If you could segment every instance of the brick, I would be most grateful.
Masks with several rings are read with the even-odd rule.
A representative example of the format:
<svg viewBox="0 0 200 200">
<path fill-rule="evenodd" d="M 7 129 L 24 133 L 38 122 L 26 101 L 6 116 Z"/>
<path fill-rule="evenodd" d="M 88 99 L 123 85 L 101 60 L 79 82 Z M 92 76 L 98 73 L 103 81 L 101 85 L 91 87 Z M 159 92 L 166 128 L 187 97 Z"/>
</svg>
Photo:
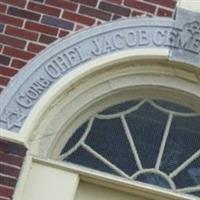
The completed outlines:
<svg viewBox="0 0 200 200">
<path fill-rule="evenodd" d="M 33 53 L 38 53 L 44 49 L 45 48 L 47 47 L 37 44 L 33 43 L 29 43 L 28 47 L 28 51 L 35 52 Z"/>
<path fill-rule="evenodd" d="M 35 54 L 25 51 L 11 47 L 5 47 L 3 53 L 7 55 L 11 56 L 25 60 L 29 60 L 35 56 Z"/>
<path fill-rule="evenodd" d="M 45 25 L 33 22 L 28 22 L 30 21 L 26 22 L 25 27 L 27 29 L 40 32 L 43 33 L 44 33 L 51 35 L 57 35 L 58 29 L 59 28 L 56 28 Z"/>
<path fill-rule="evenodd" d="M 89 17 L 85 16 L 70 12 L 71 11 L 64 11 L 63 15 L 62 17 L 66 19 L 80 23 L 86 25 L 90 26 L 94 24 L 95 23 L 95 19 L 93 19 Z"/>
<path fill-rule="evenodd" d="M 10 57 L 4 55 L 0 55 L 0 64 L 9 65 L 10 61 Z"/>
<path fill-rule="evenodd" d="M 25 67 L 26 62 L 16 59 L 13 59 L 11 65 L 14 69 L 15 68 L 19 69 L 23 67 L 24 65 Z"/>
<path fill-rule="evenodd" d="M 76 24 L 76 26 L 75 31 L 79 31 L 84 28 L 85 28 L 85 27 L 79 24 Z"/>
<path fill-rule="evenodd" d="M 99 6 L 100 9 L 110 12 L 121 15 L 125 16 L 129 16 L 130 15 L 130 11 L 132 11 L 128 8 L 123 7 L 116 5 L 105 2 L 101 2 Z"/>
<path fill-rule="evenodd" d="M 122 18 L 122 16 L 114 14 L 112 18 L 112 20 L 116 20 Z"/>
<path fill-rule="evenodd" d="M 136 17 L 137 16 L 141 16 L 146 14 L 144 12 L 140 12 L 135 10 L 133 10 L 131 14 L 132 16 Z"/>
<path fill-rule="evenodd" d="M 6 86 L 8 83 L 10 79 L 6 77 L 0 75 L 0 85 Z"/>
<path fill-rule="evenodd" d="M 7 26 L 6 30 L 5 31 L 6 34 L 19 37 L 25 39 L 36 41 L 38 37 L 38 33 L 32 32 L 27 30 L 23 30 L 15 27 Z"/>
<path fill-rule="evenodd" d="M 3 162 L 13 165 L 20 166 L 22 166 L 23 160 L 23 158 L 18 156 L 7 153 L 8 154 L 4 153 L 0 153 L 0 161 Z"/>
<path fill-rule="evenodd" d="M 163 6 L 170 8 L 175 8 L 175 7 L 177 3 L 175 0 L 163 0 L 165 1 L 157 0 L 143 0 L 150 3 L 152 3 Z"/>
<path fill-rule="evenodd" d="M 63 37 L 69 34 L 70 32 L 69 31 L 61 30 L 60 29 L 59 37 Z"/>
<path fill-rule="evenodd" d="M 0 175 L 0 185 L 8 186 L 13 187 L 17 186 L 16 185 L 16 181 L 17 182 L 16 178 L 7 177 L 3 176 Z"/>
<path fill-rule="evenodd" d="M 11 198 L 5 197 L 0 196 L 0 200 L 11 200 Z"/>
<path fill-rule="evenodd" d="M 3 13 L 6 11 L 7 5 L 3 4 L 0 3 L 0 12 L 4 12 Z"/>
<path fill-rule="evenodd" d="M 25 40 L 17 39 L 16 38 L 4 35 L 0 35 L 0 43 L 12 46 L 18 48 L 22 48 L 23 50 L 24 46 L 25 48 L 26 42 Z"/>
<path fill-rule="evenodd" d="M 33 11 L 39 12 L 50 15 L 56 16 L 58 17 L 60 15 L 61 9 L 59 9 L 48 6 L 40 4 L 35 4 L 37 3 L 30 2 L 28 5 L 28 9 L 29 9 Z"/>
<path fill-rule="evenodd" d="M 155 13 L 156 7 L 155 5 L 147 4 L 147 3 L 136 0 L 125 0 L 124 4 L 127 6 L 133 7 L 133 8 L 147 12 L 151 13 Z"/>
<path fill-rule="evenodd" d="M 0 1 L 11 5 L 12 5 L 24 8 L 26 3 L 26 0 L 2 0 Z"/>
<path fill-rule="evenodd" d="M 0 33 L 3 32 L 4 28 L 4 24 L 0 24 Z"/>
<path fill-rule="evenodd" d="M 33 1 L 42 3 L 46 0 L 31 0 Z"/>
<path fill-rule="evenodd" d="M 56 18 L 50 16 L 44 15 L 42 18 L 41 22 L 44 24 L 45 24 L 57 27 L 66 29 L 71 30 L 73 30 L 74 24 L 71 22 Z"/>
<path fill-rule="evenodd" d="M 46 44 L 49 44 L 55 41 L 57 38 L 53 37 L 52 37 L 45 35 L 42 34 L 40 37 L 39 42 Z"/>
<path fill-rule="evenodd" d="M 96 24 L 99 25 L 103 24 L 103 22 L 101 21 L 97 21 Z"/>
<path fill-rule="evenodd" d="M 12 197 L 12 196 L 14 192 L 14 188 L 10 188 L 6 187 L 0 185 L 0 192 L 1 196 L 6 197 Z"/>
<path fill-rule="evenodd" d="M 78 4 L 70 2 L 68 2 L 64 0 L 46 0 L 46 4 L 52 5 L 57 7 L 59 8 L 66 9 L 70 10 L 75 11 L 77 10 Z"/>
<path fill-rule="evenodd" d="M 20 156 L 25 156 L 26 150 L 27 149 L 23 146 L 18 144 L 8 142 L 4 140 L 0 140 L 0 151 L 1 151 L 8 154 L 12 154 Z"/>
<path fill-rule="evenodd" d="M 157 17 L 158 16 L 171 17 L 173 13 L 173 11 L 170 11 L 165 9 L 159 8 L 157 13 Z"/>
<path fill-rule="evenodd" d="M 7 13 L 15 16 L 24 18 L 36 21 L 39 21 L 40 17 L 40 14 L 35 13 L 30 11 L 25 10 L 13 7 L 9 7 Z"/>
<path fill-rule="evenodd" d="M 0 87 L 0 94 L 2 92 L 4 88 L 2 87 Z M 1 196 L 0 199 L 1 200 Z"/>
<path fill-rule="evenodd" d="M 9 67 L 5 67 L 0 65 L 0 75 L 10 76 L 14 76 L 18 71 L 15 69 Z M 0 161 L 1 159 L 1 154 L 0 156 Z"/>
<path fill-rule="evenodd" d="M 109 13 L 105 12 L 101 10 L 96 9 L 89 7 L 84 6 L 80 6 L 79 13 L 94 17 L 102 20 L 108 21 L 110 20 L 112 15 Z"/>
<path fill-rule="evenodd" d="M 107 2 L 111 2 L 112 3 L 121 5 L 122 4 L 122 0 L 106 0 Z"/>
<path fill-rule="evenodd" d="M 97 4 L 98 0 L 88 0 L 90 1 L 86 0 L 88 1 L 84 0 L 71 0 L 71 1 L 83 4 L 90 6 L 91 6 L 95 7 Z"/>
<path fill-rule="evenodd" d="M 6 15 L 2 14 L 0 14 L 0 23 L 13 25 L 14 26 L 20 26 L 20 28 L 23 24 L 23 20 L 21 19 Z"/>
</svg>

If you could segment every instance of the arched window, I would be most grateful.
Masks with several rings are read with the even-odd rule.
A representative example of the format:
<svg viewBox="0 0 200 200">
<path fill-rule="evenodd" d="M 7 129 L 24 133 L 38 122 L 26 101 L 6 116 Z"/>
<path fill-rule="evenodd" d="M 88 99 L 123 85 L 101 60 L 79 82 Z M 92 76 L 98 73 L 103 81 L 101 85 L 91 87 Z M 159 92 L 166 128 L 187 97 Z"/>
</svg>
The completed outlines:
<svg viewBox="0 0 200 200">
<path fill-rule="evenodd" d="M 72 182 L 74 182 L 72 192 L 76 190 L 77 200 L 82 199 L 82 195 L 89 195 L 92 200 L 97 189 L 103 195 L 105 190 L 93 187 L 93 182 L 101 186 L 105 184 L 110 188 L 147 199 L 161 198 L 166 199 L 193 199 L 199 197 L 200 187 L 199 171 L 200 161 L 200 146 L 199 142 L 200 136 L 200 105 L 199 100 L 200 89 L 195 78 L 192 73 L 180 69 L 178 65 L 167 63 L 155 59 L 141 61 L 129 60 L 110 64 L 86 75 L 64 89 L 59 90 L 59 95 L 49 94 L 44 98 L 48 101 L 50 95 L 51 99 L 47 107 L 44 100 L 30 117 L 38 116 L 33 118 L 34 123 L 26 123 L 23 131 L 32 133 L 30 140 L 30 148 L 36 164 L 32 174 L 28 180 L 30 184 L 38 171 L 38 163 L 45 163 L 47 167 L 52 166 L 63 169 L 66 173 L 71 172 L 76 175 Z M 45 169 L 39 165 L 40 173 L 44 173 Z M 117 193 L 111 192 L 107 198 Z M 65 180 L 63 173 L 59 177 Z M 90 188 L 92 192 L 87 193 Z"/>
<path fill-rule="evenodd" d="M 2 126 L 20 133 L 19 139 L 28 146 L 27 167 L 24 167 L 26 176 L 30 170 L 25 188 L 22 180 L 20 184 L 24 192 L 22 199 L 19 194 L 18 200 L 36 200 L 51 199 L 94 199 L 97 191 L 92 184 L 105 185 L 109 187 L 100 188 L 99 200 L 113 198 L 113 194 L 119 199 L 182 199 L 192 199 L 200 197 L 200 100 L 200 85 L 198 55 L 193 55 L 185 45 L 177 48 L 171 35 L 177 30 L 177 45 L 181 42 L 179 35 L 185 37 L 184 29 L 174 27 L 174 20 L 160 20 L 162 19 L 134 21 L 130 20 L 114 24 L 110 24 L 81 33 L 52 45 L 40 58 L 30 63 L 30 67 L 12 82 L 10 91 L 2 102 L 4 115 L 1 121 Z M 123 191 L 129 195 L 133 193 L 134 197 L 123 198 L 117 195 Z M 104 191 L 111 188 L 119 192 L 113 191 L 104 197 Z M 50 194 L 51 189 L 55 189 L 54 195 Z M 34 98 L 29 94 L 35 90 Z M 10 112 L 9 107 L 13 109 L 13 113 Z M 86 198 L 88 193 L 91 198 Z M 89 187 L 85 187 L 89 182 Z M 85 198 L 81 197 L 86 194 Z"/>
<path fill-rule="evenodd" d="M 150 190 L 155 191 L 155 196 L 166 192 L 183 199 L 199 197 L 200 187 L 199 169 L 200 163 L 200 146 L 199 142 L 200 136 L 200 118 L 199 87 L 192 75 L 180 69 L 178 65 L 171 64 L 155 60 L 133 61 L 114 63 L 98 71 L 93 72 L 87 76 L 81 78 L 73 85 L 60 93 L 52 102 L 48 107 L 47 111 L 37 118 L 38 122 L 32 125 L 30 132 L 32 132 L 37 136 L 31 143 L 32 155 L 38 155 L 42 158 L 47 158 L 56 162 L 67 170 L 74 172 L 84 178 L 92 176 L 95 180 L 99 180 L 111 181 L 117 188 L 119 184 L 126 182 L 127 187 L 139 184 L 141 188 L 150 186 Z M 177 71 L 174 71 L 174 67 L 177 67 Z M 141 195 L 146 195 L 143 191 Z M 27 122 L 27 127 L 30 127 Z"/>
<path fill-rule="evenodd" d="M 129 180 L 138 181 L 162 187 L 178 192 L 189 193 L 200 197 L 200 190 L 195 192 L 195 188 L 199 187 L 200 183 L 200 145 L 198 141 L 200 141 L 200 113 L 191 108 L 191 105 L 186 106 L 180 103 L 156 98 L 141 98 L 122 102 L 107 108 L 95 114 L 88 119 L 74 132 L 66 143 L 60 154 L 62 160 L 97 170 L 123 177 Z"/>
</svg>

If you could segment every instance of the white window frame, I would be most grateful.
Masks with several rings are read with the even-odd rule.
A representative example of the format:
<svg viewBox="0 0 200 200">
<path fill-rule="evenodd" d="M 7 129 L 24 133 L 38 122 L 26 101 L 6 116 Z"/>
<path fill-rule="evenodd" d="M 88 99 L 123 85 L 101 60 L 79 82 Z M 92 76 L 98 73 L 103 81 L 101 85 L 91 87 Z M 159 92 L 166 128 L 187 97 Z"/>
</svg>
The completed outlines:
<svg viewBox="0 0 200 200">
<path fill-rule="evenodd" d="M 152 60 L 142 61 L 131 61 L 112 64 L 107 68 L 103 68 L 92 73 L 78 80 L 74 85 L 66 87 L 58 96 L 54 97 L 47 109 L 43 110 L 38 113 L 37 106 L 33 112 L 34 116 L 38 116 L 37 120 L 30 120 L 32 124 L 29 130 L 25 129 L 28 136 L 31 131 L 31 136 L 28 140 L 29 153 L 28 158 L 29 162 L 26 163 L 21 177 L 24 183 L 20 179 L 15 195 L 15 200 L 20 200 L 21 196 L 17 195 L 18 191 L 23 191 L 27 184 L 26 180 L 30 171 L 29 171 L 34 162 L 71 172 L 77 175 L 80 180 L 94 181 L 101 185 L 104 184 L 114 187 L 116 189 L 123 188 L 129 188 L 127 192 L 133 191 L 135 194 L 151 196 L 158 199 L 162 197 L 169 199 L 195 199 L 187 195 L 174 194 L 174 193 L 161 188 L 153 187 L 145 184 L 135 183 L 115 177 L 111 175 L 86 169 L 86 168 L 59 161 L 58 158 L 61 148 L 76 128 L 84 122 L 85 118 L 90 116 L 100 110 L 102 110 L 102 105 L 109 106 L 115 103 L 119 102 L 123 99 L 133 99 L 133 95 L 130 95 L 130 91 L 134 91 L 135 97 L 154 96 L 169 98 L 169 93 L 165 93 L 171 91 L 171 97 L 173 101 L 177 102 L 181 101 L 183 105 L 187 105 L 191 103 L 195 109 L 199 109 L 200 90 L 199 81 L 195 73 L 197 73 L 190 70 L 181 69 L 180 65 L 165 63 L 165 61 Z M 40 101 L 39 109 L 43 106 L 45 102 Z M 49 98 L 49 94 L 44 98 Z M 31 123 L 29 121 L 26 126 Z M 54 95 L 50 94 L 51 98 Z M 162 90 L 164 87 L 164 93 Z M 146 87 L 146 92 L 144 92 Z"/>
<path fill-rule="evenodd" d="M 46 159 L 38 158 L 34 157 L 29 154 L 27 157 L 28 161 L 26 163 L 23 170 L 23 174 L 17 188 L 15 193 L 14 200 L 42 200 L 46 199 L 51 200 L 55 200 L 55 196 L 59 200 L 63 199 L 72 200 L 76 200 L 76 194 L 79 189 L 80 182 L 83 182 L 97 185 L 97 187 L 104 187 L 109 189 L 113 189 L 120 192 L 133 195 L 133 199 L 134 198 L 140 197 L 141 199 L 148 200 L 195 200 L 195 198 L 189 195 L 185 195 L 174 193 L 169 190 L 156 187 L 146 184 L 131 181 L 118 177 L 82 167 L 73 164 L 57 161 L 50 159 Z"/>
</svg>

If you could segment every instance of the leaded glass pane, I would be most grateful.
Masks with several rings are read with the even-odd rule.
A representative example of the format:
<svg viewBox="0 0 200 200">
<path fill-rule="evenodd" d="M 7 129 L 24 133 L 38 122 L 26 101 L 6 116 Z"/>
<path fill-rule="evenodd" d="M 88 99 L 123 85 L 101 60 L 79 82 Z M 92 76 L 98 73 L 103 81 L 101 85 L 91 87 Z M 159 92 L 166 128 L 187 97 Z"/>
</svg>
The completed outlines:
<svg viewBox="0 0 200 200">
<path fill-rule="evenodd" d="M 66 143 L 61 152 L 61 157 L 64 161 L 123 177 L 130 180 L 142 182 L 173 190 L 175 192 L 181 192 L 191 194 L 200 197 L 200 113 L 196 113 L 190 108 L 171 102 L 165 100 L 149 99 L 140 99 L 126 102 L 115 105 L 100 112 L 90 118 L 72 134 L 71 138 Z"/>
<path fill-rule="evenodd" d="M 191 163 L 191 164 L 181 171 L 178 175 L 174 177 L 174 181 L 176 184 L 177 188 L 182 188 L 195 186 L 199 186 L 200 184 L 200 158 L 196 159 Z"/>
<path fill-rule="evenodd" d="M 135 162 L 134 156 L 132 153 L 130 146 L 126 137 L 124 137 L 124 130 L 123 125 L 120 119 L 116 118 L 117 119 L 111 119 L 105 120 L 95 119 L 92 126 L 87 138 L 86 139 L 85 143 L 88 145 L 99 154 L 101 155 L 117 167 L 125 172 L 126 174 L 131 175 L 138 170 L 137 166 Z"/>
<path fill-rule="evenodd" d="M 155 166 L 157 157 L 159 152 L 160 145 L 162 140 L 164 131 L 168 117 L 167 114 L 164 113 L 158 110 L 157 110 L 153 107 L 152 107 L 148 102 L 143 104 L 137 111 L 129 113 L 126 117 L 127 122 L 133 139 L 141 161 L 144 168 L 152 168 Z"/>
<path fill-rule="evenodd" d="M 102 171 L 117 175 L 119 175 L 111 168 L 102 162 L 97 158 L 89 152 L 82 147 L 80 146 L 78 149 L 66 158 L 64 160 L 69 162 L 91 168 Z"/>
<path fill-rule="evenodd" d="M 167 180 L 157 174 L 153 173 L 143 173 L 145 174 L 140 174 L 142 175 L 138 176 L 136 180 L 146 183 L 152 184 L 158 186 L 158 185 L 164 188 L 172 189 L 171 188 L 171 187 L 169 183 L 168 184 Z"/>
<path fill-rule="evenodd" d="M 65 146 L 62 151 L 62 153 L 69 151 L 74 145 L 76 145 L 83 135 L 86 129 L 88 123 L 87 122 L 85 123 L 79 127 L 69 140 L 65 145 Z"/>
<path fill-rule="evenodd" d="M 169 173 L 179 166 L 180 165 L 192 155 L 197 151 L 200 149 L 200 117 L 187 117 L 175 116 L 172 122 L 171 127 L 169 133 L 168 141 L 167 141 L 161 164 L 161 168 L 164 172 Z"/>
</svg>

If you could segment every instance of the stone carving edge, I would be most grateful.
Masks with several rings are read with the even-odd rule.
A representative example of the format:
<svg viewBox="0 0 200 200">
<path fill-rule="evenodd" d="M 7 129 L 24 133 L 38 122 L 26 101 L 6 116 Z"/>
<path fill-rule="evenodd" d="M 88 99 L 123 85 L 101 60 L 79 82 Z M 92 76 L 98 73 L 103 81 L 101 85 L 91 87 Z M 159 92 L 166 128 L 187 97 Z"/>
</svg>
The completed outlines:
<svg viewBox="0 0 200 200">
<path fill-rule="evenodd" d="M 52 44 L 48 48 L 35 58 L 23 69 L 19 72 L 0 96 L 0 103 L 1 107 L 0 112 L 0 128 L 11 130 L 18 133 L 26 118 L 33 107 L 44 93 L 59 79 L 72 70 L 77 67 L 81 67 L 82 64 L 95 59 L 115 52 L 129 49 L 152 48 L 163 48 L 171 50 L 167 59 L 191 64 L 198 68 L 200 63 L 195 63 L 187 62 L 184 57 L 174 55 L 174 51 L 182 51 L 185 53 L 190 54 L 190 57 L 200 58 L 199 56 L 200 52 L 198 48 L 194 49 L 191 45 L 190 37 L 186 39 L 184 38 L 182 33 L 183 29 L 189 30 L 190 32 L 200 25 L 198 21 L 187 22 L 182 29 L 176 26 L 176 20 L 165 18 L 139 18 L 141 19 L 133 18 L 134 19 L 129 19 L 112 22 L 85 30 L 68 37 L 59 40 Z M 195 47 L 197 43 L 192 42 Z M 199 36 L 197 32 L 197 40 Z"/>
</svg>

